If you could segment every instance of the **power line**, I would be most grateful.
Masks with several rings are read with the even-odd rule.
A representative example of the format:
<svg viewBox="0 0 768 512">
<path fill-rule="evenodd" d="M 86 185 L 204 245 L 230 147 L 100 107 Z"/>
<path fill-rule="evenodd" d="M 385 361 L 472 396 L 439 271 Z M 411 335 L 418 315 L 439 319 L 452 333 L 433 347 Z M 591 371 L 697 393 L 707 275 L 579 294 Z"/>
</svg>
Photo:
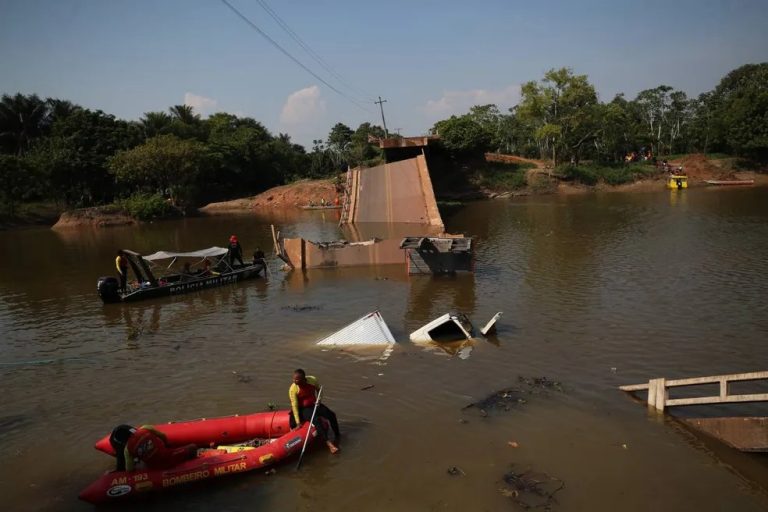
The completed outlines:
<svg viewBox="0 0 768 512">
<path fill-rule="evenodd" d="M 262 30 L 253 22 L 226 0 L 221 0 L 222 2 L 263 37 L 281 52 L 314 77 L 335 92 L 363 110 L 372 114 L 373 112 L 362 105 L 357 101 L 327 82 L 306 66 L 281 46 Z"/>
<path fill-rule="evenodd" d="M 365 96 L 371 97 L 374 96 L 365 91 L 354 86 L 350 83 L 334 69 L 316 52 L 305 42 L 298 35 L 271 7 L 265 0 L 256 0 L 261 6 L 286 32 L 293 40 L 303 48 L 305 52 L 330 74 L 336 78 L 339 82 L 352 92 Z M 373 101 L 371 98 L 365 101 Z"/>
</svg>

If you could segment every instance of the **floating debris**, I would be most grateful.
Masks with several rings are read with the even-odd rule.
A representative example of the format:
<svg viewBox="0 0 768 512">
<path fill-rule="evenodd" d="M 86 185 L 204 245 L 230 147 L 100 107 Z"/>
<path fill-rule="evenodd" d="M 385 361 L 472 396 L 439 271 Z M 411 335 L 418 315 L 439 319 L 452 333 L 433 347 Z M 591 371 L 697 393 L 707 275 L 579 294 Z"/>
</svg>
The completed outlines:
<svg viewBox="0 0 768 512">
<path fill-rule="evenodd" d="M 452 466 L 447 469 L 447 473 L 452 476 L 466 476 L 466 473 L 460 468 L 456 466 Z"/>
<path fill-rule="evenodd" d="M 368 390 L 373 388 L 376 386 L 373 384 L 369 384 L 371 385 L 362 386 L 364 387 L 360 388 L 362 392 L 363 391 Z"/>
<path fill-rule="evenodd" d="M 462 409 L 477 408 L 482 416 L 488 416 L 488 410 L 501 410 L 508 411 L 517 406 L 527 404 L 529 396 L 539 394 L 546 394 L 550 391 L 563 392 L 562 384 L 546 377 L 539 377 L 529 378 L 520 376 L 518 379 L 518 386 L 506 388 L 495 392 L 491 394 L 479 401 L 468 404 Z"/>
<path fill-rule="evenodd" d="M 416 342 L 430 341 L 443 342 L 463 341 L 472 338 L 472 325 L 466 315 L 459 313 L 446 313 L 418 329 L 410 334 L 411 341 Z"/>
<path fill-rule="evenodd" d="M 238 382 L 243 383 L 249 383 L 253 380 L 250 376 L 238 373 L 237 371 L 232 371 L 232 375 L 233 373 L 237 378 Z"/>
<path fill-rule="evenodd" d="M 517 504 L 525 509 L 541 508 L 545 510 L 550 510 L 552 505 L 556 503 L 555 494 L 564 488 L 565 484 L 561 479 L 543 473 L 530 470 L 518 473 L 513 466 L 509 472 L 503 475 L 503 482 L 508 486 L 499 490 L 501 494 L 512 499 Z"/>
<path fill-rule="evenodd" d="M 395 340 L 379 311 L 374 311 L 362 317 L 338 331 L 317 342 L 317 345 L 331 345 L 335 346 L 344 345 L 393 345 Z"/>
<path fill-rule="evenodd" d="M 313 311 L 322 309 L 322 306 L 310 305 L 287 305 L 280 308 L 283 310 L 289 310 L 295 312 Z"/>
<path fill-rule="evenodd" d="M 496 333 L 496 323 L 503 313 L 499 312 L 492 317 L 480 331 L 483 336 L 487 337 Z"/>
</svg>

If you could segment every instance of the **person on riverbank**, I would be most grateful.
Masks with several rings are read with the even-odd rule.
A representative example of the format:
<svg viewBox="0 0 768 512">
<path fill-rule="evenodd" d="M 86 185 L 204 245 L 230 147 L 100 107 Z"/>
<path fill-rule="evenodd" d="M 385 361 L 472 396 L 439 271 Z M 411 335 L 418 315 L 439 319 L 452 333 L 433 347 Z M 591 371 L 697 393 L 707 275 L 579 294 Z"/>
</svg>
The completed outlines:
<svg viewBox="0 0 768 512">
<path fill-rule="evenodd" d="M 136 428 L 129 425 L 120 425 L 111 432 L 110 443 L 116 453 L 116 471 L 133 471 L 137 460 L 145 464 L 150 469 L 163 469 L 173 467 L 187 460 L 194 458 L 197 454 L 197 447 L 193 444 L 175 448 L 168 447 L 166 435 L 150 425 L 146 425 Z"/>
<path fill-rule="evenodd" d="M 292 411 L 291 422 L 292 427 L 301 425 L 305 421 L 309 421 L 315 408 L 317 400 L 317 394 L 320 388 L 318 380 L 313 376 L 307 376 L 303 369 L 296 369 L 293 374 L 293 382 L 289 389 L 289 397 Z M 322 403 L 318 403 L 313 423 L 332 454 L 338 453 L 339 449 L 337 444 L 340 437 L 339 425 L 335 413 Z M 331 429 L 327 428 L 323 419 L 329 421 Z"/>
<path fill-rule="evenodd" d="M 230 267 L 234 268 L 234 264 L 235 260 L 239 261 L 240 266 L 243 266 L 244 264 L 242 257 L 242 248 L 236 236 L 237 235 L 231 235 L 229 240 L 228 249 L 228 259 Z"/>
<path fill-rule="evenodd" d="M 126 292 L 128 268 L 128 260 L 125 255 L 123 250 L 118 250 L 117 255 L 115 261 L 116 267 L 119 274 L 120 284 L 120 290 L 125 293 Z"/>
</svg>

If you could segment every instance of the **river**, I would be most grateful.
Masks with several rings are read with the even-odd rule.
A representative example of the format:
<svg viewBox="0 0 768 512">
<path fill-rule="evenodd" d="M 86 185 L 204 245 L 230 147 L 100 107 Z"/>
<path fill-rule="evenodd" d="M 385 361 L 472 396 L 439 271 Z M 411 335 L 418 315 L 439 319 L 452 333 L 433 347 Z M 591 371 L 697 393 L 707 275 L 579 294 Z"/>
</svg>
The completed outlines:
<svg viewBox="0 0 768 512">
<path fill-rule="evenodd" d="M 126 305 L 102 305 L 95 292 L 96 277 L 113 274 L 116 247 L 145 252 L 223 246 L 231 233 L 237 234 L 248 255 L 257 247 L 271 249 L 270 223 L 277 223 L 284 235 L 326 240 L 343 236 L 333 212 L 273 212 L 268 218 L 251 215 L 196 218 L 119 228 L 58 231 L 38 228 L 0 232 L 0 404 L 0 490 L 6 511 L 75 511 L 92 509 L 75 496 L 113 462 L 91 446 L 118 423 L 139 424 L 264 410 L 270 402 L 285 408 L 293 368 L 302 367 L 324 384 L 324 402 L 338 413 L 344 438 L 339 456 L 318 448 L 308 454 L 300 471 L 284 463 L 272 477 L 256 472 L 159 494 L 142 504 L 145 510 L 519 510 L 503 477 L 509 470 L 542 472 L 565 483 L 551 505 L 553 510 L 748 510 L 768 509 L 768 458 L 723 448 L 688 432 L 675 421 L 652 414 L 616 387 L 657 377 L 678 378 L 767 369 L 768 355 L 768 197 L 764 188 L 529 197 L 477 202 L 443 214 L 448 231 L 476 237 L 476 273 L 451 277 L 406 276 L 403 266 L 284 272 L 272 260 L 269 278 L 186 295 Z M 496 340 L 480 340 L 458 352 L 409 343 L 408 333 L 450 309 L 464 312 L 478 325 L 503 310 Z M 386 360 L 373 351 L 319 350 L 314 341 L 377 308 L 399 342 Z M 518 378 L 544 377 L 560 382 L 562 388 L 531 394 L 526 403 L 484 415 L 468 405 L 499 389 L 520 385 Z M 674 415 L 768 414 L 767 405 L 677 408 Z"/>
</svg>

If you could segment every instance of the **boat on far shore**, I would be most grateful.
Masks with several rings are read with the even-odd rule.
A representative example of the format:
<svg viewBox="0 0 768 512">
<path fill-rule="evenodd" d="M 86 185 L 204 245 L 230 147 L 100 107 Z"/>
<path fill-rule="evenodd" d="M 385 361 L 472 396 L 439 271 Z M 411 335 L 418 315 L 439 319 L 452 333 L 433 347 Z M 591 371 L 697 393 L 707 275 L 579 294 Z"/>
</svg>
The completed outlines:
<svg viewBox="0 0 768 512">
<path fill-rule="evenodd" d="M 749 179 L 745 179 L 743 180 L 706 180 L 705 182 L 709 185 L 722 186 L 745 185 L 753 185 L 755 180 Z"/>
<path fill-rule="evenodd" d="M 304 210 L 325 210 L 342 209 L 341 205 L 303 205 L 299 207 Z"/>
</svg>

